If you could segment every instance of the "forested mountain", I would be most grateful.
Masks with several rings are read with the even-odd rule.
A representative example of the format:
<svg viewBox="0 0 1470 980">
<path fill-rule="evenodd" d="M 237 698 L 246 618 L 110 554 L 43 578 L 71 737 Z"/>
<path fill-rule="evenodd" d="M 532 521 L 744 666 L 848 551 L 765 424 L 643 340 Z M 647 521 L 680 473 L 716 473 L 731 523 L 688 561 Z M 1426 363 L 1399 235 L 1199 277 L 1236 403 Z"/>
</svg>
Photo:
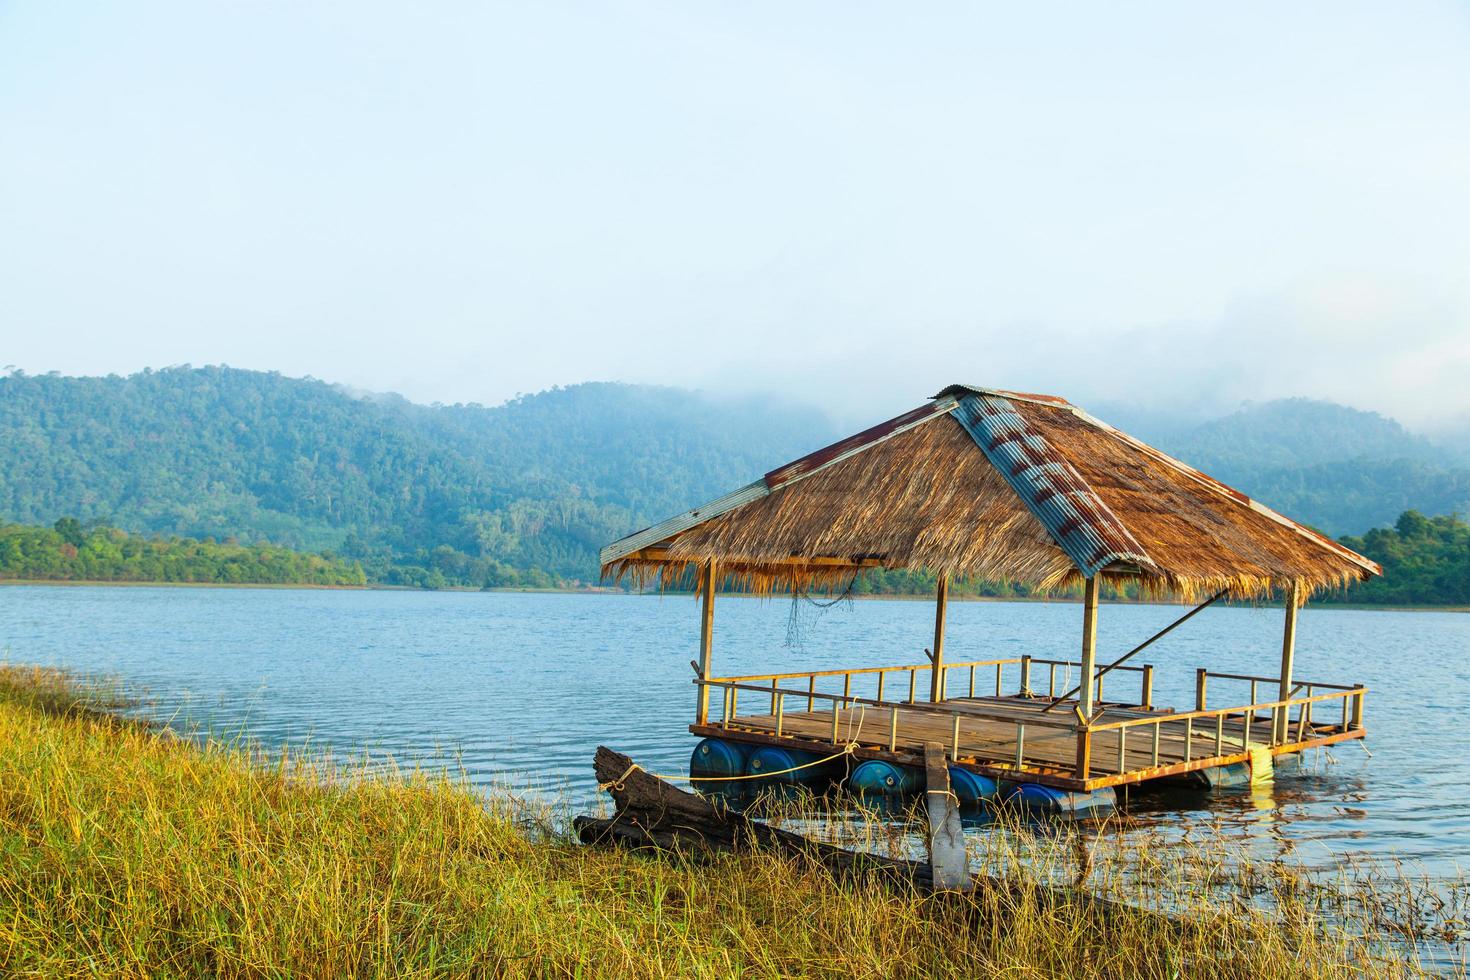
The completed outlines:
<svg viewBox="0 0 1470 980">
<path fill-rule="evenodd" d="M 520 398 L 500 407 L 415 405 L 395 396 L 361 396 L 319 381 L 224 368 L 183 368 L 104 378 L 12 375 L 0 379 L 0 520 L 45 525 L 65 515 L 135 531 L 272 542 L 313 551 L 328 548 L 363 562 L 371 578 L 407 584 L 551 584 L 553 579 L 594 579 L 597 548 L 633 528 L 717 494 L 835 437 L 829 420 L 808 410 L 756 401 L 724 402 L 680 390 L 611 384 L 585 384 Z"/>
<path fill-rule="evenodd" d="M 1159 447 L 1281 511 L 1335 536 L 1393 523 L 1405 510 L 1442 514 L 1470 512 L 1470 473 L 1453 455 L 1381 415 L 1321 401 L 1286 399 L 1255 405 L 1195 427 L 1157 437 Z"/>
<path fill-rule="evenodd" d="M 497 407 L 416 405 L 394 395 L 365 395 L 319 381 L 214 367 L 149 371 L 127 377 L 0 376 L 0 521 L 47 525 L 66 515 L 138 532 L 277 544 L 312 551 L 329 550 L 360 563 L 373 581 L 408 584 L 539 585 L 596 579 L 596 550 L 613 539 L 731 489 L 846 433 L 815 409 L 753 400 L 724 401 L 677 389 L 589 383 L 526 396 Z M 1390 524 L 1406 509 L 1441 514 L 1470 511 L 1470 471 L 1446 465 L 1439 450 L 1382 416 L 1319 402 L 1291 400 L 1250 407 L 1207 424 L 1138 434 L 1298 519 L 1338 536 Z"/>
<path fill-rule="evenodd" d="M 1248 405 L 1233 413 L 1193 427 L 1168 439 L 1172 453 L 1197 461 L 1203 467 L 1236 472 L 1311 466 L 1355 459 L 1404 459 L 1430 463 L 1443 458 L 1443 452 L 1425 439 L 1408 432 L 1400 423 L 1376 413 L 1317 400 L 1293 398 Z"/>
</svg>

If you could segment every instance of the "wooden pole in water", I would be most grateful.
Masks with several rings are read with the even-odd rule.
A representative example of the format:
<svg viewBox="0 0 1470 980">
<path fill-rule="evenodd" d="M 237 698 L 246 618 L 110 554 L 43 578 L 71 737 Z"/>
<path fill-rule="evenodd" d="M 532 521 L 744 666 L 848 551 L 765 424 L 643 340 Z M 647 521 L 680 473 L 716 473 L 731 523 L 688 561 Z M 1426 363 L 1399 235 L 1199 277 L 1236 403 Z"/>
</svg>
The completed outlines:
<svg viewBox="0 0 1470 980">
<path fill-rule="evenodd" d="M 932 649 L 931 692 L 931 702 L 940 702 L 945 700 L 945 684 L 944 653 L 943 649 L 947 603 L 947 574 L 940 573 L 937 580 L 937 596 L 934 641 Z"/>
<path fill-rule="evenodd" d="M 1096 636 L 1096 623 L 1098 603 L 1099 576 L 1095 575 L 1086 580 L 1084 595 L 1084 606 L 1079 707 L 1084 718 L 1091 721 L 1094 708 Z"/>
<path fill-rule="evenodd" d="M 1298 609 L 1301 603 L 1301 584 L 1294 581 L 1287 594 L 1280 674 L 1280 686 L 1277 700 L 1285 701 L 1290 698 L 1292 690 L 1292 678 Z M 1283 705 L 1276 709 L 1273 742 L 1280 743 L 1285 741 L 1289 720 L 1289 706 Z"/>
<path fill-rule="evenodd" d="M 712 649 L 712 634 L 716 572 L 716 561 L 711 559 L 702 567 L 700 588 L 702 601 L 701 615 L 700 668 L 700 681 L 707 681 L 711 675 Z M 702 683 L 700 687 L 697 709 L 696 723 L 702 725 L 707 724 L 709 709 L 709 687 Z"/>
<path fill-rule="evenodd" d="M 964 889 L 971 885 L 971 879 L 959 811 L 950 784 L 944 750 L 938 742 L 924 743 L 929 851 L 933 885 L 936 890 Z"/>
</svg>

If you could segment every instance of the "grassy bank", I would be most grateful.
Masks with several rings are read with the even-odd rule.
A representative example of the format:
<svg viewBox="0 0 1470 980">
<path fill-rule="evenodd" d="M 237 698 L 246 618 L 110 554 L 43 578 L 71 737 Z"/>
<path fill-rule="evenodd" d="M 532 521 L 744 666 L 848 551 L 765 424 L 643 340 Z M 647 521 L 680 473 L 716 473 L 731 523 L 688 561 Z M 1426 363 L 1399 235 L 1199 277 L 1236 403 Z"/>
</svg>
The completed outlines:
<svg viewBox="0 0 1470 980">
<path fill-rule="evenodd" d="M 1158 870 L 1160 881 L 1102 874 L 1092 886 L 1114 897 L 1170 902 L 1176 918 L 1130 911 L 1108 915 L 1082 903 L 1048 901 L 1040 881 L 1075 873 L 1061 856 L 1051 868 L 1020 852 L 1051 845 L 1009 835 L 985 857 L 990 871 L 1016 883 L 1002 893 L 939 900 L 865 883 L 836 883 L 819 869 L 768 855 L 706 859 L 648 857 L 581 847 L 508 799 L 486 801 L 447 777 L 332 768 L 322 760 L 265 759 L 228 745 L 197 745 L 109 715 L 106 698 L 85 698 L 68 678 L 51 672 L 0 666 L 0 976 L 348 976 L 530 975 L 621 976 L 873 976 L 1341 977 L 1411 973 L 1384 954 L 1383 937 L 1356 941 L 1322 924 L 1315 905 L 1284 892 L 1270 914 L 1240 902 L 1211 900 L 1187 861 Z"/>
</svg>

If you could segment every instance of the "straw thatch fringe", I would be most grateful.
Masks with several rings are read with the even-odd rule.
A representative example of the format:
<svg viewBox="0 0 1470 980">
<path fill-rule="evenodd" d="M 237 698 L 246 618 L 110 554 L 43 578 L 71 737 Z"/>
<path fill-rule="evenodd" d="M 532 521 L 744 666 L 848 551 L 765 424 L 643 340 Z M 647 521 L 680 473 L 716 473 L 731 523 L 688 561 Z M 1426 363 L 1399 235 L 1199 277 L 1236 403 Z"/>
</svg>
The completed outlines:
<svg viewBox="0 0 1470 980">
<path fill-rule="evenodd" d="M 755 593 L 844 587 L 864 567 L 923 569 L 974 580 L 1022 582 L 1043 591 L 1079 585 L 1084 576 L 955 419 L 944 413 L 758 499 L 698 524 L 662 542 L 606 564 L 603 575 L 671 585 L 685 581 L 690 570 L 714 558 L 723 578 Z M 1111 568 L 1100 574 L 1119 584 L 1134 582 L 1146 597 L 1196 601 L 1223 589 L 1236 599 L 1257 599 L 1299 583 L 1305 594 L 1369 577 L 1371 563 L 1229 496 L 1157 452 L 1076 414 L 1068 405 L 1017 404 L 1054 452 L 1071 464 L 1141 545 L 1157 570 Z"/>
</svg>

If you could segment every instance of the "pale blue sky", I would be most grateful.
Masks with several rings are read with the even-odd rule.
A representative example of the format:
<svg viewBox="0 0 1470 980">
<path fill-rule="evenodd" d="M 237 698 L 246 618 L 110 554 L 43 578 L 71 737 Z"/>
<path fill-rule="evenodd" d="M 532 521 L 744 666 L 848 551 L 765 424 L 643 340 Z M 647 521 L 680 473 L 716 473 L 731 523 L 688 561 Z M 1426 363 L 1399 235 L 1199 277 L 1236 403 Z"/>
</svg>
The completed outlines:
<svg viewBox="0 0 1470 980">
<path fill-rule="evenodd" d="M 554 384 L 601 378 L 791 393 L 864 418 L 907 407 L 954 379 L 1063 393 L 1076 399 L 1215 407 L 1290 393 L 1330 397 L 1432 427 L 1470 414 L 1470 9 L 1464 3 L 751 4 L 65 3 L 0 0 L 0 360 L 33 372 L 100 373 L 187 362 L 277 369 L 430 400 L 492 402 Z"/>
</svg>

